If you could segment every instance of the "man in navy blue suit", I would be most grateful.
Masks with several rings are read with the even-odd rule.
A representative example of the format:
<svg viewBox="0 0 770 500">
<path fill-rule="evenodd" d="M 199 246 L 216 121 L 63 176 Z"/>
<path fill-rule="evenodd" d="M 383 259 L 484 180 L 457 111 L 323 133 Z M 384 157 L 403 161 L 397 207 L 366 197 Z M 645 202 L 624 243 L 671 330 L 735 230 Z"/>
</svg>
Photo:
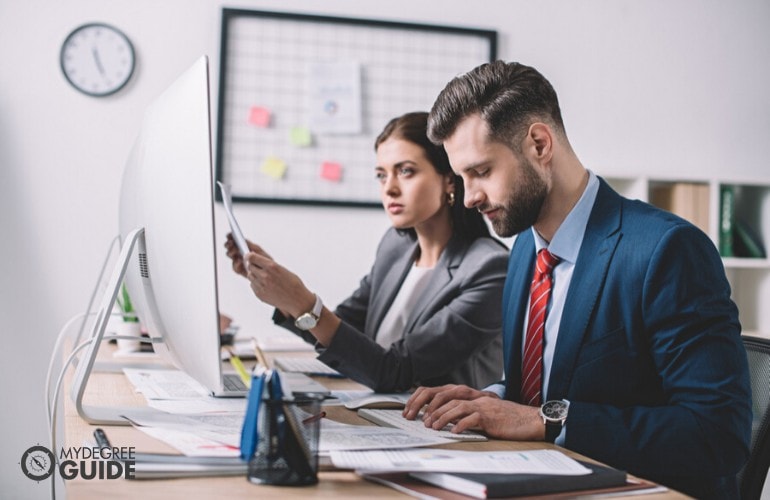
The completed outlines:
<svg viewBox="0 0 770 500">
<path fill-rule="evenodd" d="M 429 116 L 430 139 L 445 146 L 453 169 L 465 181 L 465 204 L 484 213 L 500 236 L 518 235 L 512 249 L 504 295 L 505 381 L 481 390 L 457 385 L 416 389 L 403 414 L 414 419 L 423 408 L 425 425 L 438 429 L 453 421 L 456 433 L 473 426 L 496 438 L 516 440 L 545 440 L 700 498 L 738 498 L 736 474 L 748 458 L 752 416 L 747 359 L 740 337 L 738 314 L 718 251 L 706 235 L 687 221 L 647 204 L 623 198 L 580 162 L 568 142 L 555 90 L 539 72 L 525 65 L 496 61 L 453 79 L 439 96 Z"/>
</svg>

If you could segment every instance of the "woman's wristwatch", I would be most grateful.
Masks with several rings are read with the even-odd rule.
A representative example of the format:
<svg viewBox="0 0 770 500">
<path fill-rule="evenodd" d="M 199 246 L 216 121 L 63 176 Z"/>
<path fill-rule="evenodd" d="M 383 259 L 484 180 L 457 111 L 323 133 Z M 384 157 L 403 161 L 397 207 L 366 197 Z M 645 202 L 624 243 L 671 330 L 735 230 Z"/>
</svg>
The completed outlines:
<svg viewBox="0 0 770 500">
<path fill-rule="evenodd" d="M 314 293 L 315 297 L 315 303 L 311 311 L 302 314 L 296 318 L 295 323 L 296 328 L 305 331 L 315 328 L 320 318 L 323 307 L 323 303 L 318 295 Z"/>
</svg>

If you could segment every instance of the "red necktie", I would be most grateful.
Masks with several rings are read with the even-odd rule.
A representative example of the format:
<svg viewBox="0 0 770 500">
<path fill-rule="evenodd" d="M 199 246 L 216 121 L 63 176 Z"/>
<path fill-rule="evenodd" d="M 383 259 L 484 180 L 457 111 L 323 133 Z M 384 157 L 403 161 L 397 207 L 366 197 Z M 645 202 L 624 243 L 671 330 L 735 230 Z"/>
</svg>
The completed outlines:
<svg viewBox="0 0 770 500">
<path fill-rule="evenodd" d="M 552 271 L 559 259 L 546 249 L 541 249 L 538 253 L 535 269 L 530 291 L 530 302 L 522 369 L 521 403 L 538 407 L 541 403 L 542 369 L 543 341 L 546 314 L 546 310 L 551 293 L 552 285 Z"/>
</svg>

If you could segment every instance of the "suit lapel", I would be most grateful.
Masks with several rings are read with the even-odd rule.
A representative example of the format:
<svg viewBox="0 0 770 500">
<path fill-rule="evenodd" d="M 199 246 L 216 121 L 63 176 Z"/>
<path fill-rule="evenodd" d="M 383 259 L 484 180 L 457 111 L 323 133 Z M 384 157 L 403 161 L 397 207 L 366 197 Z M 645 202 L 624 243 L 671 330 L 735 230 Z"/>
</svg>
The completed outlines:
<svg viewBox="0 0 770 500">
<path fill-rule="evenodd" d="M 529 290 L 535 261 L 534 240 L 530 229 L 517 236 L 512 251 L 503 296 L 503 316 L 504 354 L 506 381 L 506 399 L 518 401 L 520 392 L 521 378 L 521 352 L 524 316 L 526 311 Z"/>
<path fill-rule="evenodd" d="M 375 300 L 370 313 L 367 319 L 367 326 L 366 331 L 371 332 L 371 336 L 375 336 L 386 313 L 389 309 L 406 275 L 409 271 L 414 261 L 415 254 L 417 247 L 416 240 L 407 250 L 395 256 L 393 260 L 389 265 L 389 270 L 385 272 L 382 281 L 378 286 L 378 290 L 372 291 L 379 300 Z"/>
<path fill-rule="evenodd" d="M 621 217 L 621 198 L 600 179 L 600 188 L 589 220 L 568 291 L 560 324 L 558 338 L 551 369 L 547 399 L 559 399 L 565 397 L 569 388 L 576 360 L 588 326 L 589 321 L 606 278 L 608 269 L 621 235 L 620 229 Z"/>
<path fill-rule="evenodd" d="M 448 243 L 435 267 L 431 277 L 427 286 L 415 304 L 406 325 L 405 334 L 410 333 L 418 321 L 429 310 L 428 305 L 439 295 L 440 291 L 450 283 L 455 269 L 459 266 L 462 261 L 465 249 L 463 244 L 456 238 L 452 238 Z"/>
</svg>

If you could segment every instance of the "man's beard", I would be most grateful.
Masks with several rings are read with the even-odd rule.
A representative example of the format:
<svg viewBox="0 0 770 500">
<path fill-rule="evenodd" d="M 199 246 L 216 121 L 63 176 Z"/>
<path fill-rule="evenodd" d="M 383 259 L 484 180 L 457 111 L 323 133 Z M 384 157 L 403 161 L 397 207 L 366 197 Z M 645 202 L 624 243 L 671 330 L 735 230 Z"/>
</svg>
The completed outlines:
<svg viewBox="0 0 770 500">
<path fill-rule="evenodd" d="M 509 237 L 519 233 L 533 225 L 537 221 L 547 193 L 546 183 L 540 178 L 530 162 L 520 158 L 522 177 L 521 183 L 514 186 L 506 204 L 494 207 L 501 210 L 502 215 L 491 221 L 492 226 L 496 234 L 502 237 Z M 486 211 L 493 207 L 487 205 L 479 207 L 480 212 Z"/>
</svg>

